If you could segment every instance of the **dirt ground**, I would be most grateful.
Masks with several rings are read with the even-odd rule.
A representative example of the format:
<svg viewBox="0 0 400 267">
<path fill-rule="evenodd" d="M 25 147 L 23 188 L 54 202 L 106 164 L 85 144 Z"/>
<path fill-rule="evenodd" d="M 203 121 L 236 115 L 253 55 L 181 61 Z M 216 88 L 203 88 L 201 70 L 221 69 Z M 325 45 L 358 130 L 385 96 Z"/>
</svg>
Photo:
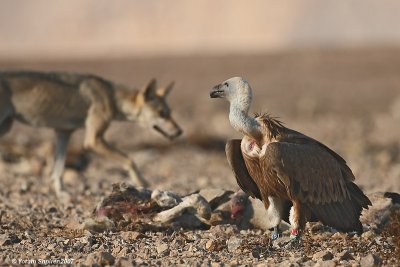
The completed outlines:
<svg viewBox="0 0 400 267">
<path fill-rule="evenodd" d="M 279 117 L 287 127 L 295 129 L 323 142 L 344 157 L 356 176 L 356 183 L 367 193 L 382 191 L 400 191 L 400 49 L 380 49 L 322 51 L 318 50 L 297 51 L 267 55 L 235 56 L 203 56 L 172 58 L 144 58 L 81 62 L 32 62 L 0 62 L 0 69 L 26 69 L 93 73 L 112 80 L 138 87 L 154 77 L 163 85 L 175 79 L 176 87 L 169 99 L 173 114 L 185 133 L 178 141 L 170 142 L 158 134 L 129 123 L 114 122 L 107 133 L 107 139 L 127 153 L 134 159 L 153 189 L 171 190 L 183 195 L 204 188 L 239 189 L 225 159 L 224 146 L 227 139 L 241 136 L 230 127 L 228 120 L 228 103 L 209 98 L 209 91 L 216 84 L 233 76 L 244 76 L 252 86 L 255 99 L 252 112 L 266 112 Z M 202 231 L 149 232 L 138 238 L 125 232 L 93 234 L 80 230 L 81 223 L 90 216 L 99 200 L 111 192 L 113 182 L 129 182 L 127 174 L 116 163 L 108 162 L 93 154 L 88 155 L 90 163 L 86 169 L 68 168 L 64 176 L 65 182 L 74 202 L 67 207 L 60 206 L 54 196 L 48 175 L 52 162 L 53 134 L 49 129 L 33 129 L 16 122 L 11 131 L 0 139 L 0 209 L 0 263 L 30 263 L 17 260 L 48 259 L 74 259 L 73 263 L 90 265 L 96 263 L 128 266 L 144 264 L 157 265 L 202 265 L 209 266 L 228 265 L 287 264 L 291 262 L 292 266 L 321 264 L 314 254 L 333 248 L 335 256 L 328 265 L 358 266 L 374 250 L 386 266 L 397 265 L 391 246 L 386 246 L 387 251 L 375 241 L 356 244 L 352 237 L 346 236 L 335 243 L 331 235 L 323 232 L 316 235 L 325 242 L 313 241 L 313 234 L 306 234 L 304 247 L 286 251 L 271 247 L 267 236 L 258 231 L 237 231 L 232 228 Z M 81 151 L 83 129 L 73 135 L 71 151 Z M 232 251 L 227 246 L 232 236 L 244 240 L 240 249 Z M 214 251 L 206 250 L 205 245 L 210 239 L 221 245 Z M 338 255 L 348 249 L 354 259 L 343 260 Z"/>
</svg>

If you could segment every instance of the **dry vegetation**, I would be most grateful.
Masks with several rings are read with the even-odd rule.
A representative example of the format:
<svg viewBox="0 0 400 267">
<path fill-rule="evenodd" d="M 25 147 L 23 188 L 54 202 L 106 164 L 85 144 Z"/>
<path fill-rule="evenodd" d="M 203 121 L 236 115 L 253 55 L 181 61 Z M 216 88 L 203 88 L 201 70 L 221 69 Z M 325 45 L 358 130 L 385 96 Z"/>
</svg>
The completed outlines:
<svg viewBox="0 0 400 267">
<path fill-rule="evenodd" d="M 175 116 L 186 133 L 180 140 L 172 143 L 133 124 L 114 123 L 107 135 L 108 139 L 128 153 L 136 161 L 153 188 L 171 190 L 183 194 L 210 187 L 233 189 L 238 188 L 224 156 L 225 139 L 239 136 L 230 127 L 227 118 L 227 103 L 209 99 L 209 91 L 212 86 L 229 77 L 240 75 L 246 77 L 252 84 L 255 96 L 254 112 L 268 112 L 279 117 L 288 127 L 296 129 L 321 141 L 335 150 L 345 158 L 354 172 L 358 183 L 367 193 L 379 191 L 400 191 L 400 49 L 378 49 L 346 51 L 307 51 L 270 55 L 141 59 L 89 62 L 0 62 L 1 68 L 14 69 L 63 70 L 95 73 L 116 81 L 139 86 L 156 76 L 162 84 L 176 79 L 176 88 L 169 99 Z M 270 244 L 268 237 L 257 231 L 238 231 L 233 227 L 218 227 L 205 231 L 125 232 L 94 234 L 79 230 L 82 222 L 90 216 L 97 202 L 112 191 L 111 183 L 128 181 L 127 175 L 115 164 L 89 154 L 90 164 L 85 168 L 82 156 L 71 156 L 70 167 L 64 176 L 67 187 L 73 198 L 73 203 L 65 208 L 58 205 L 47 176 L 52 162 L 52 132 L 46 129 L 35 129 L 16 123 L 10 133 L 0 139 L 0 210 L 0 262 L 10 263 L 12 259 L 50 259 L 73 258 L 75 263 L 92 264 L 96 262 L 122 264 L 128 264 L 134 260 L 136 264 L 145 263 L 161 265 L 176 264 L 241 264 L 276 263 L 313 266 L 328 249 L 333 255 L 328 263 L 358 266 L 370 252 L 379 256 L 385 265 L 395 265 L 399 254 L 399 214 L 393 216 L 393 223 L 380 234 L 367 237 L 340 235 L 322 231 L 306 232 L 302 246 L 288 249 Z M 80 153 L 83 131 L 78 131 L 73 138 L 71 153 Z"/>
</svg>

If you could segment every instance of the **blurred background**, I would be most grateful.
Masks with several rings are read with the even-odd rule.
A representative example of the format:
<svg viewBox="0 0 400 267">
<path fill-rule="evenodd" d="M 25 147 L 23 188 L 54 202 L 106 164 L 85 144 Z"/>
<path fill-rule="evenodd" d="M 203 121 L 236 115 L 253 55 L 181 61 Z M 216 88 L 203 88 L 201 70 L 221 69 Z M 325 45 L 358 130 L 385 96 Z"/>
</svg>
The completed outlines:
<svg viewBox="0 0 400 267">
<path fill-rule="evenodd" d="M 207 187 L 238 188 L 225 159 L 224 145 L 227 138 L 240 137 L 228 124 L 228 103 L 209 99 L 209 92 L 213 85 L 233 76 L 244 76 L 253 87 L 255 98 L 252 112 L 268 112 L 284 121 L 287 127 L 296 129 L 323 142 L 343 156 L 355 173 L 359 185 L 368 192 L 383 190 L 400 191 L 400 30 L 400 2 L 387 0 L 316 1 L 231 0 L 177 1 L 95 0 L 67 1 L 38 0 L 34 1 L 4 0 L 0 2 L 0 68 L 5 69 L 29 69 L 47 71 L 66 71 L 92 73 L 117 82 L 140 87 L 154 77 L 163 85 L 175 79 L 176 87 L 169 100 L 174 116 L 186 133 L 181 139 L 172 143 L 133 124 L 125 123 L 113 123 L 107 134 L 107 139 L 116 146 L 127 152 L 137 163 L 152 186 L 184 193 Z M 47 175 L 52 156 L 53 132 L 47 129 L 33 129 L 16 122 L 11 132 L 0 139 L 0 144 L 21 157 L 11 163 L 3 159 L 0 166 L 3 174 L 3 193 L 20 195 L 20 191 L 46 194 L 53 189 Z M 81 204 L 85 198 L 91 203 L 111 189 L 110 183 L 130 180 L 118 165 L 93 156 L 87 170 L 68 169 L 65 178 L 70 191 Z M 71 149 L 81 149 L 83 130 L 74 135 Z"/>
<path fill-rule="evenodd" d="M 307 0 L 299 2 L 287 1 L 255 0 L 249 1 L 235 0 L 231 1 L 221 0 L 190 1 L 180 0 L 171 2 L 158 0 L 142 1 L 119 0 L 115 1 L 100 0 L 62 1 L 40 0 L 32 2 L 20 0 L 6 0 L 0 2 L 0 31 L 1 35 L 0 52 L 1 58 L 22 59 L 29 57 L 39 59 L 75 59 L 88 58 L 92 59 L 134 56 L 186 55 L 195 54 L 230 54 L 234 53 L 249 54 L 315 47 L 369 47 L 379 45 L 394 46 L 400 43 L 399 18 L 400 3 L 394 0 L 372 1 L 374 0 L 328 1 Z"/>
</svg>

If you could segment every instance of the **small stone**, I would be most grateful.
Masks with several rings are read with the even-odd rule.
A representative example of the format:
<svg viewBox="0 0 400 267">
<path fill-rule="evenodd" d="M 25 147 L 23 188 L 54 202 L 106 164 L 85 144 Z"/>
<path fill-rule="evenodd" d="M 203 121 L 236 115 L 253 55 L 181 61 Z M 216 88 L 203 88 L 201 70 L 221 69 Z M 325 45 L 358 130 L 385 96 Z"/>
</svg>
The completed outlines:
<svg viewBox="0 0 400 267">
<path fill-rule="evenodd" d="M 297 263 L 294 263 L 289 260 L 285 260 L 281 262 L 280 261 L 279 265 L 276 266 L 283 267 L 297 267 L 301 266 Z"/>
<path fill-rule="evenodd" d="M 231 266 L 237 266 L 239 263 L 237 259 L 230 261 L 228 265 Z"/>
<path fill-rule="evenodd" d="M 319 233 L 317 234 L 315 234 L 311 235 L 311 238 L 316 241 L 319 242 L 319 241 L 324 239 L 324 238 L 323 234 Z"/>
<path fill-rule="evenodd" d="M 234 234 L 239 232 L 239 230 L 236 225 L 227 225 L 229 226 L 225 229 L 225 233 L 228 234 Z"/>
<path fill-rule="evenodd" d="M 132 232 L 133 231 L 130 231 L 126 232 L 121 232 L 121 236 L 124 240 L 129 241 L 141 239 L 146 237 L 145 235 L 139 232 L 134 231 Z"/>
<path fill-rule="evenodd" d="M 256 250 L 254 250 L 250 252 L 249 256 L 252 258 L 259 259 L 260 257 L 260 253 Z"/>
<path fill-rule="evenodd" d="M 17 236 L 18 235 L 12 234 L 7 237 L 9 238 L 4 238 L 1 245 L 5 246 L 7 245 L 11 245 L 19 243 L 23 240 L 21 239 Z"/>
<path fill-rule="evenodd" d="M 320 251 L 316 253 L 315 253 L 312 258 L 314 260 L 318 260 L 320 259 L 324 261 L 328 260 L 332 260 L 333 258 L 333 254 L 329 251 Z"/>
<path fill-rule="evenodd" d="M 307 267 L 314 267 L 316 264 L 316 262 L 311 260 L 307 260 L 309 261 L 305 261 L 302 265 L 302 266 Z"/>
<path fill-rule="evenodd" d="M 333 260 L 328 260 L 324 261 L 320 261 L 315 264 L 314 267 L 335 267 L 337 265 L 335 261 Z"/>
<path fill-rule="evenodd" d="M 0 236 L 0 244 L 1 246 L 5 245 L 5 244 L 8 239 L 8 238 L 7 234 L 3 234 L 1 235 Z"/>
<path fill-rule="evenodd" d="M 379 256 L 372 254 L 368 254 L 368 255 L 362 258 L 361 257 L 360 266 L 363 267 L 374 267 L 381 266 L 382 261 Z"/>
<path fill-rule="evenodd" d="M 160 243 L 159 245 L 158 243 L 156 250 L 157 248 L 157 253 L 159 254 L 163 254 L 167 252 L 168 250 L 168 245 L 164 243 Z"/>
<path fill-rule="evenodd" d="M 388 245 L 389 244 L 390 245 L 394 245 L 395 244 L 393 238 L 391 237 L 387 237 L 386 241 Z"/>
<path fill-rule="evenodd" d="M 215 246 L 216 246 L 215 242 L 212 240 L 208 240 L 205 245 L 205 248 L 210 251 L 214 250 Z"/>
<path fill-rule="evenodd" d="M 277 249 L 284 247 L 292 241 L 292 239 L 288 236 L 283 236 L 273 241 L 273 247 Z"/>
<path fill-rule="evenodd" d="M 114 255 L 118 255 L 121 250 L 121 247 L 119 246 L 114 247 L 112 250 L 112 252 Z"/>
<path fill-rule="evenodd" d="M 132 261 L 125 258 L 120 258 L 116 260 L 115 265 L 115 266 L 122 267 L 130 267 L 135 266 Z"/>
<path fill-rule="evenodd" d="M 337 253 L 337 258 L 340 260 L 349 261 L 347 260 L 352 260 L 354 259 L 352 255 L 349 250 L 345 250 L 343 251 L 338 254 Z"/>
<path fill-rule="evenodd" d="M 130 251 L 127 247 L 123 247 L 119 252 L 119 256 L 123 256 L 127 255 Z"/>
<path fill-rule="evenodd" d="M 311 225 L 310 224 L 310 229 L 311 233 L 315 233 L 323 230 L 323 225 L 320 223 L 315 223 Z"/>
<path fill-rule="evenodd" d="M 100 255 L 100 264 L 103 265 L 113 265 L 115 261 L 115 259 L 113 255 L 108 252 L 101 252 Z"/>
<path fill-rule="evenodd" d="M 53 251 L 56 246 L 56 244 L 49 244 L 47 247 L 47 249 L 51 251 L 52 249 Z"/>
<path fill-rule="evenodd" d="M 238 238 L 234 236 L 232 236 L 227 242 L 227 246 L 229 251 L 231 252 L 235 252 L 240 246 L 242 242 L 242 239 Z"/>
<path fill-rule="evenodd" d="M 113 255 L 108 252 L 103 252 L 105 251 L 101 252 L 95 252 L 88 255 L 85 261 L 85 265 L 93 266 L 100 265 L 102 266 L 107 265 L 113 265 L 115 261 L 115 259 Z"/>
<path fill-rule="evenodd" d="M 331 236 L 332 239 L 336 239 L 336 240 L 340 239 L 344 239 L 346 238 L 346 234 L 344 233 L 337 232 L 335 233 Z"/>
<path fill-rule="evenodd" d="M 213 236 L 217 237 L 224 236 L 228 234 L 234 234 L 239 232 L 238 228 L 236 226 L 224 224 L 223 225 L 219 225 L 213 226 L 210 228 L 210 232 Z"/>
<path fill-rule="evenodd" d="M 115 226 L 113 221 L 106 217 L 97 217 L 99 218 L 92 219 L 90 218 L 85 221 L 83 227 L 84 230 L 87 230 L 94 233 L 101 233 L 105 231 L 111 231 L 115 229 Z"/>
<path fill-rule="evenodd" d="M 57 212 L 57 208 L 53 207 L 50 207 L 48 211 L 51 213 L 56 213 Z"/>
<path fill-rule="evenodd" d="M 89 243 L 89 239 L 91 239 L 91 237 L 89 236 L 84 236 L 79 239 L 79 240 L 82 244 L 86 244 Z"/>
<path fill-rule="evenodd" d="M 371 230 L 365 232 L 360 236 L 364 239 L 371 239 L 375 237 L 377 235 Z"/>
<path fill-rule="evenodd" d="M 20 192 L 23 193 L 27 192 L 27 190 L 28 192 L 31 186 L 31 183 L 26 181 L 22 183 L 20 188 Z"/>
<path fill-rule="evenodd" d="M 381 244 L 382 246 L 382 237 L 379 236 L 374 239 L 374 240 L 376 244 L 380 246 Z"/>
</svg>

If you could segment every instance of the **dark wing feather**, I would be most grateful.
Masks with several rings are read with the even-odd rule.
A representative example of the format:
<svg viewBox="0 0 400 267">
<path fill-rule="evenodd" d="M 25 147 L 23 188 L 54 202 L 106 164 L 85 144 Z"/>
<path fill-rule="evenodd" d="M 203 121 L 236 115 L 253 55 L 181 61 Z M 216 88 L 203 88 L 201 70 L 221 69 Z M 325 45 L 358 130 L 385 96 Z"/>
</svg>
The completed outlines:
<svg viewBox="0 0 400 267">
<path fill-rule="evenodd" d="M 345 160 L 338 154 L 325 145 L 318 141 L 312 138 L 301 133 L 291 129 L 285 128 L 285 134 L 282 136 L 280 141 L 284 142 L 300 144 L 314 144 L 319 146 L 332 155 L 338 162 L 341 166 L 342 171 L 345 176 L 348 180 L 354 181 L 355 179 L 354 175 L 351 170 L 347 165 Z"/>
<path fill-rule="evenodd" d="M 243 157 L 241 149 L 241 140 L 237 139 L 232 139 L 227 142 L 225 149 L 228 161 L 235 175 L 237 182 L 241 189 L 249 195 L 253 197 L 257 198 L 261 200 L 261 195 L 260 191 L 258 187 L 250 175 L 246 167 Z"/>
<path fill-rule="evenodd" d="M 325 224 L 342 231 L 352 231 L 352 230 L 363 231 L 359 218 L 362 208 L 366 208 L 371 204 L 369 200 L 357 186 L 353 182 L 347 170 L 348 168 L 343 159 L 339 160 L 336 155 L 312 139 L 307 142 L 306 138 L 301 142 L 274 142 L 269 144 L 264 156 L 260 159 L 264 174 L 269 173 L 275 173 L 277 177 L 286 187 L 289 197 L 298 199 L 305 205 Z M 343 168 L 343 163 L 347 168 Z"/>
</svg>

